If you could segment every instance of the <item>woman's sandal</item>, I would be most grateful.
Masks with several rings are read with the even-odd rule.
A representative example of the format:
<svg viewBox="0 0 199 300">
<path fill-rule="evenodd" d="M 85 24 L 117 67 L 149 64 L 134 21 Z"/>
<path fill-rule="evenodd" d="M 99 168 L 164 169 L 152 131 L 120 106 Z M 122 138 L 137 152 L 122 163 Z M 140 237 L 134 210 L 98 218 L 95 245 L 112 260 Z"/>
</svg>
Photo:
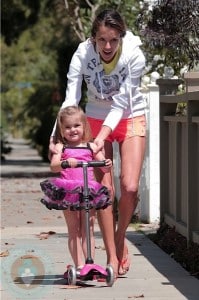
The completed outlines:
<svg viewBox="0 0 199 300">
<path fill-rule="evenodd" d="M 126 254 L 121 261 L 119 259 L 119 263 L 118 274 L 120 275 L 124 275 L 129 271 L 130 265 L 130 259 L 127 246 L 126 247 Z"/>
</svg>

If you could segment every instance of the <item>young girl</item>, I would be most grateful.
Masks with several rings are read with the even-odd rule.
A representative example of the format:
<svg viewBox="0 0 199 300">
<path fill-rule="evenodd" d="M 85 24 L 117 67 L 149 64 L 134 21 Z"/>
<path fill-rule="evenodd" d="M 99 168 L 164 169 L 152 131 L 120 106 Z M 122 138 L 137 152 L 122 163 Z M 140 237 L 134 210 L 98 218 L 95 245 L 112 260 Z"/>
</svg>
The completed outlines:
<svg viewBox="0 0 199 300">
<path fill-rule="evenodd" d="M 81 108 L 75 106 L 71 106 L 60 110 L 58 114 L 56 130 L 56 147 L 57 153 L 52 155 L 51 164 L 50 164 L 52 172 L 60 172 L 60 178 L 50 178 L 40 183 L 45 196 L 41 201 L 48 209 L 53 209 L 64 210 L 64 215 L 68 229 L 68 247 L 77 270 L 81 268 L 87 255 L 85 228 L 85 216 L 84 203 L 82 202 L 83 182 L 83 168 L 75 168 L 78 161 L 105 160 L 105 167 L 100 168 L 104 172 L 109 172 L 113 163 L 110 159 L 106 159 L 101 151 L 94 155 L 96 144 L 89 142 L 91 138 L 90 128 L 85 115 Z M 91 250 L 92 259 L 94 256 L 94 233 L 95 209 L 103 209 L 110 205 L 111 202 L 107 188 L 96 181 L 94 177 L 93 168 L 89 167 L 88 172 L 89 202 L 91 208 L 90 213 Z M 70 167 L 62 170 L 63 161 L 67 161 Z"/>
</svg>

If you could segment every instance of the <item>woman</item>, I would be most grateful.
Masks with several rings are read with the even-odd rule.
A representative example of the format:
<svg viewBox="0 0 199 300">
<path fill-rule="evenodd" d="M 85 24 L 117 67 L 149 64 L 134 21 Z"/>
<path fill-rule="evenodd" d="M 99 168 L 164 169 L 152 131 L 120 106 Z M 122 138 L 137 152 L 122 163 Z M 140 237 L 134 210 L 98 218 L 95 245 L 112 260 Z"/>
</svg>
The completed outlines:
<svg viewBox="0 0 199 300">
<path fill-rule="evenodd" d="M 65 101 L 63 102 L 62 107 L 73 105 L 78 105 L 81 99 L 81 88 L 83 80 L 87 83 L 87 95 L 88 101 L 85 108 L 87 117 L 92 129 L 94 141 L 100 150 L 104 146 L 106 158 L 113 159 L 113 152 L 112 143 L 116 140 L 119 144 L 121 163 L 121 197 L 118 205 L 119 217 L 117 227 L 115 233 L 114 230 L 112 208 L 110 207 L 98 212 L 98 218 L 104 241 L 107 253 L 107 263 L 112 265 L 116 275 L 123 275 L 129 270 L 130 262 L 128 255 L 128 249 L 125 243 L 125 238 L 126 230 L 137 205 L 137 196 L 140 176 L 145 148 L 145 107 L 143 97 L 139 90 L 140 78 L 145 65 L 145 59 L 140 47 L 141 43 L 140 39 L 127 30 L 124 21 L 118 12 L 113 10 L 103 10 L 94 20 L 91 31 L 91 38 L 81 43 L 72 58 L 68 74 L 68 78 Z M 112 172 L 104 174 L 99 170 L 96 173 L 97 180 L 109 188 L 114 198 L 114 188 Z M 55 152 L 53 136 L 51 136 L 49 148 L 51 152 Z"/>
</svg>

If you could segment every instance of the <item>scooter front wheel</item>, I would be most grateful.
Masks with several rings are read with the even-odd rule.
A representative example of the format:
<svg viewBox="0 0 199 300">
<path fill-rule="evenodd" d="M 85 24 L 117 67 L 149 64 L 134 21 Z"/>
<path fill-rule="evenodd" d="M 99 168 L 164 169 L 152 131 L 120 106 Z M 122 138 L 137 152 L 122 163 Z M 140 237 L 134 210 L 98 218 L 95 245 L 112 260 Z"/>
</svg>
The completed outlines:
<svg viewBox="0 0 199 300">
<path fill-rule="evenodd" d="M 106 282 L 109 287 L 111 287 L 113 285 L 114 281 L 114 273 L 113 269 L 111 265 L 108 265 L 106 268 L 107 275 L 106 278 Z"/>
<path fill-rule="evenodd" d="M 77 276 L 76 275 L 76 268 L 74 266 L 70 266 L 68 269 L 68 285 L 76 285 Z"/>
</svg>

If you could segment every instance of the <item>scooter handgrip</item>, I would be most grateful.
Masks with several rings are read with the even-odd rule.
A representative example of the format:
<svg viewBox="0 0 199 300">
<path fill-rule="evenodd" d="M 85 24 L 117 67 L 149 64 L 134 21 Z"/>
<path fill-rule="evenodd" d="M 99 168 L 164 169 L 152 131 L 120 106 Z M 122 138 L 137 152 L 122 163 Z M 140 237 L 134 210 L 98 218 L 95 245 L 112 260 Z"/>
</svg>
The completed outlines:
<svg viewBox="0 0 199 300">
<path fill-rule="evenodd" d="M 63 169 L 70 168 L 70 166 L 68 162 L 69 161 L 63 160 L 61 163 L 62 170 Z"/>
<path fill-rule="evenodd" d="M 106 161 L 104 160 L 102 161 L 89 161 L 88 164 L 89 167 L 102 167 L 106 166 Z"/>
<path fill-rule="evenodd" d="M 79 161 L 76 166 L 77 167 L 83 167 L 83 165 L 86 165 L 88 167 L 102 167 L 106 166 L 106 164 L 105 160 L 101 161 L 91 161 L 87 162 Z M 70 166 L 68 162 L 69 161 L 65 161 L 65 160 L 61 162 L 61 165 L 62 169 L 70 168 Z"/>
</svg>

